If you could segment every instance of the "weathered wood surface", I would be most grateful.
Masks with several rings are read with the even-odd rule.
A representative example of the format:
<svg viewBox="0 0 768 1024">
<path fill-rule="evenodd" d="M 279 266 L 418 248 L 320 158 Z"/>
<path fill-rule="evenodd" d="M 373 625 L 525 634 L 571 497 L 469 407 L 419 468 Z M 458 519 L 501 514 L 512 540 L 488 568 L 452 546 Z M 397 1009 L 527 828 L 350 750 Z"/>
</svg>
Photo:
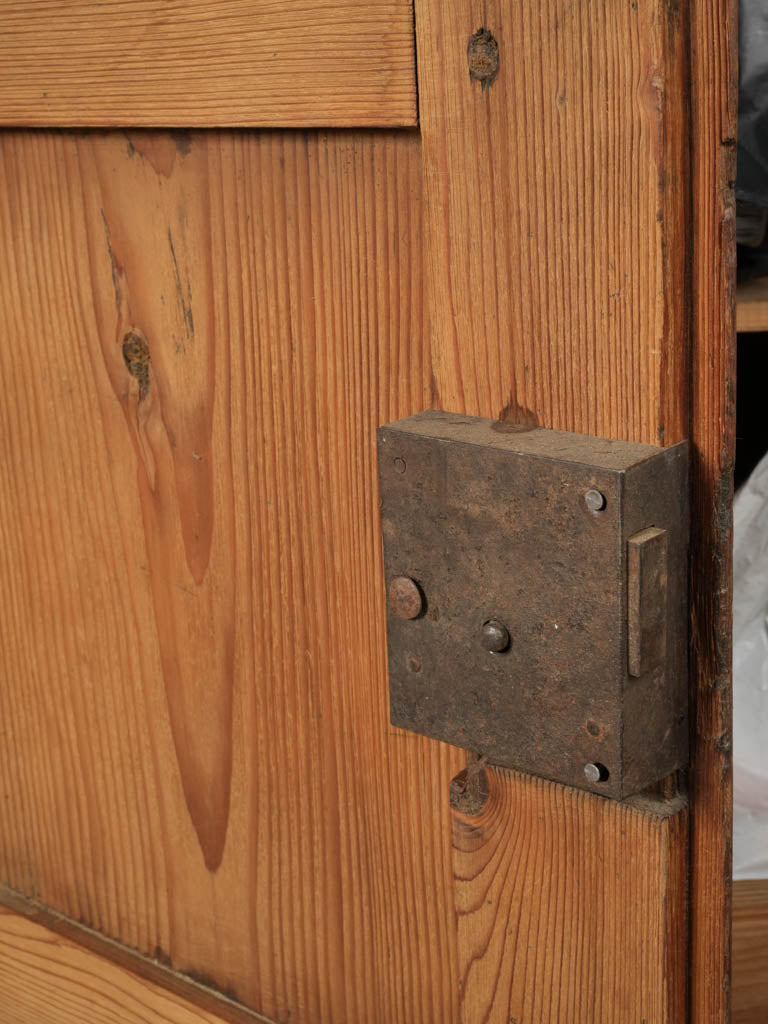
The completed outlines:
<svg viewBox="0 0 768 1024">
<path fill-rule="evenodd" d="M 211 983 L 278 1022 L 396 1021 L 431 1024 L 456 1020 L 455 938 L 448 785 L 461 763 L 459 753 L 389 727 L 375 447 L 375 426 L 429 405 L 429 363 L 422 324 L 420 148 L 415 134 L 74 134 L 11 131 L 0 138 L 0 312 L 4 398 L 0 406 L 0 675 L 0 779 L 0 880 L 74 919 Z"/>
<path fill-rule="evenodd" d="M 202 127 L 233 126 L 399 126 L 416 124 L 416 81 L 411 0 L 314 0 L 310 4 L 295 0 L 185 0 L 180 4 L 161 0 L 34 0 L 0 0 L 0 125 L 26 125 Z"/>
<path fill-rule="evenodd" d="M 663 445 L 689 435 L 688 295 L 686 274 L 687 136 L 685 11 L 653 3 L 459 3 L 416 0 L 421 125 L 424 153 L 426 276 L 435 403 L 458 412 Z M 457 821 L 455 865 L 463 1023 L 617 1021 L 642 1008 L 647 1022 L 679 1024 L 685 1014 L 687 817 L 677 801 L 629 812 L 529 778 L 492 774 L 493 805 L 478 818 Z M 634 919 L 638 934 L 626 934 Z"/>
<path fill-rule="evenodd" d="M 732 793 L 732 508 L 736 421 L 735 254 L 735 144 L 737 113 L 737 0 L 700 0 L 690 5 L 691 131 L 691 205 L 690 256 L 692 295 L 691 437 L 694 451 L 692 465 L 691 589 L 694 599 L 691 614 L 691 706 L 694 712 L 691 731 L 690 974 L 690 1024 L 708 1024 L 728 1020 L 730 1009 L 730 968 Z"/>
</svg>

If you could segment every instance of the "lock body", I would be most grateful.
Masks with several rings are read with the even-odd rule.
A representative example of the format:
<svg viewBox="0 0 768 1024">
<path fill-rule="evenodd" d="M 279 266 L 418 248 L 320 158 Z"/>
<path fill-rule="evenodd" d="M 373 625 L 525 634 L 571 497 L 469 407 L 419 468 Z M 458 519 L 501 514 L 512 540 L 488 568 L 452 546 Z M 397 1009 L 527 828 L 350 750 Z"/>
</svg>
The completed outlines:
<svg viewBox="0 0 768 1024">
<path fill-rule="evenodd" d="M 431 411 L 380 428 L 378 438 L 387 605 L 390 708 L 392 724 L 486 755 L 489 761 L 620 799 L 641 790 L 687 763 L 687 629 L 688 443 L 664 449 L 536 428 L 516 428 L 482 419 Z"/>
</svg>

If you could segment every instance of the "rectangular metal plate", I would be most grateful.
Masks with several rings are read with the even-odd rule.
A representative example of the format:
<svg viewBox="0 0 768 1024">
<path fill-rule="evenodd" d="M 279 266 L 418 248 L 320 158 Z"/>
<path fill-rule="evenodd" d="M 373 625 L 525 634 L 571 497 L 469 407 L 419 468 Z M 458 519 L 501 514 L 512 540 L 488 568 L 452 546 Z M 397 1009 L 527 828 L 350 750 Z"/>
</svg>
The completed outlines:
<svg viewBox="0 0 768 1024">
<path fill-rule="evenodd" d="M 385 569 L 389 587 L 398 577 L 415 582 L 419 599 L 416 617 L 393 598 L 388 604 L 388 645 L 391 718 L 393 724 L 476 751 L 490 761 L 617 797 L 641 790 L 686 761 L 686 644 L 687 444 L 664 449 L 535 428 L 518 428 L 454 414 L 427 412 L 379 429 L 379 453 Z M 652 527 L 666 532 L 665 607 L 661 619 L 653 587 L 659 588 L 658 541 L 645 551 L 646 576 L 629 607 L 628 556 L 630 538 Z M 502 623 L 511 640 L 504 652 L 490 652 L 484 629 L 488 622 Z M 630 675 L 630 613 L 634 617 L 636 678 Z M 603 508 L 590 508 L 585 496 L 591 490 L 602 496 Z M 585 765 L 600 766 L 600 782 L 587 779 Z M 655 617 L 649 631 L 641 619 L 646 612 Z M 628 704 L 636 721 L 627 722 Z M 663 642 L 651 634 L 663 630 Z"/>
<path fill-rule="evenodd" d="M 651 527 L 628 539 L 628 645 L 629 671 L 632 676 L 639 677 L 658 665 L 663 665 L 666 655 L 666 633 L 668 566 L 668 533 L 656 527 Z"/>
</svg>

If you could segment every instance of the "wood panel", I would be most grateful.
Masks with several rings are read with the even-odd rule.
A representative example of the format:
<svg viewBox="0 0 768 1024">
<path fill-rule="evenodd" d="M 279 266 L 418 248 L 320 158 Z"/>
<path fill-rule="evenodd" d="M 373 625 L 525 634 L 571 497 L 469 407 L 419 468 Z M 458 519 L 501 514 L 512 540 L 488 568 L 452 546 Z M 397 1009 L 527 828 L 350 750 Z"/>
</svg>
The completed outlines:
<svg viewBox="0 0 768 1024">
<path fill-rule="evenodd" d="M 686 937 L 685 900 L 674 897 L 684 892 L 686 869 L 684 838 L 688 825 L 683 800 L 618 803 L 499 769 L 488 770 L 488 799 L 479 814 L 454 811 L 453 832 L 459 950 L 462 973 L 460 983 L 461 1021 L 494 1024 L 585 1021 L 600 1024 L 639 1020 L 681 1023 L 685 1018 L 685 988 L 679 984 Z"/>
<path fill-rule="evenodd" d="M 447 408 L 511 420 L 516 417 L 545 426 L 656 444 L 677 441 L 687 435 L 687 351 L 685 276 L 686 111 L 684 94 L 685 24 L 661 2 L 572 4 L 566 0 L 446 4 L 417 0 L 416 15 L 428 238 L 427 271 L 436 398 Z M 492 33 L 498 47 L 498 73 L 486 88 L 468 74 L 467 41 L 483 26 Z"/>
<path fill-rule="evenodd" d="M 727 1013 L 728 782 L 729 778 L 728 471 L 732 433 L 728 291 L 730 123 L 726 6 L 713 0 L 695 6 L 640 3 L 441 4 L 420 0 L 417 9 L 425 181 L 423 204 L 418 140 L 411 134 L 5 134 L 0 145 L 0 317 L 5 400 L 0 409 L 0 637 L 4 742 L 0 748 L 0 877 L 16 889 L 213 985 L 278 1021 L 473 1021 L 488 1009 L 459 996 L 459 980 L 504 983 L 531 1020 L 604 1019 L 637 996 L 653 1021 L 678 1022 L 684 991 L 686 813 L 676 798 L 625 810 L 636 843 L 629 850 L 615 806 L 525 777 L 495 776 L 491 805 L 464 822 L 448 809 L 448 781 L 462 767 L 459 753 L 388 727 L 373 433 L 377 423 L 429 406 L 665 444 L 691 432 L 698 449 L 694 571 L 697 705 L 693 819 L 693 1017 L 709 1023 Z M 597 942 L 642 912 L 650 934 L 638 982 L 612 956 L 599 971 L 572 930 L 573 908 L 591 883 L 598 898 L 584 921 Z M 626 885 L 566 868 L 586 835 L 597 835 Z M 686 241 L 689 114 L 693 111 L 694 243 Z M 466 912 L 485 891 L 502 906 L 491 919 Z M 549 1003 L 553 978 L 565 979 L 563 1006 Z M 535 844 L 523 866 L 509 852 L 526 839 Z M 691 95 L 684 80 L 688 58 L 695 58 Z M 502 859 L 526 884 L 495 870 Z M 694 389 L 687 322 L 692 308 Z M 507 1011 L 497 998 L 487 1020 Z"/>
<path fill-rule="evenodd" d="M 207 126 L 399 126 L 416 124 L 416 81 L 411 0 L 314 0 L 310 5 L 299 0 L 186 0 L 182 3 L 159 0 L 37 0 L 20 4 L 14 0 L 0 0 L 0 124 L 25 125 L 202 127 Z"/>
<path fill-rule="evenodd" d="M 692 302 L 691 437 L 694 451 L 692 470 L 691 588 L 694 598 L 691 619 L 691 747 L 690 958 L 691 1024 L 709 1024 L 730 1019 L 730 948 L 732 856 L 732 514 L 736 419 L 736 349 L 734 301 L 736 275 L 735 206 L 737 89 L 737 0 L 703 0 L 691 4 L 691 254 Z"/>
<path fill-rule="evenodd" d="M 763 1024 L 768 1018 L 768 879 L 735 882 L 733 886 L 733 1024 Z"/>
<path fill-rule="evenodd" d="M 0 325 L 4 400 L 0 407 L 0 722 L 0 879 L 19 892 L 231 995 L 277 1022 L 456 1021 L 456 956 L 448 787 L 461 762 L 458 752 L 389 727 L 375 448 L 375 426 L 428 405 L 430 371 L 423 330 L 419 137 L 410 133 L 6 133 L 0 139 Z"/>
<path fill-rule="evenodd" d="M 122 1024 L 224 1024 L 225 1018 L 194 1005 L 181 996 L 145 979 L 28 919 L 0 907 L 0 1002 L 3 1024 Z M 254 1024 L 267 1018 L 249 1015 Z"/>
<path fill-rule="evenodd" d="M 425 176 L 427 283 L 434 403 L 455 411 L 494 417 L 510 425 L 526 423 L 657 444 L 673 443 L 688 435 L 690 403 L 686 221 L 688 169 L 687 6 L 656 3 L 495 2 L 416 0 L 420 108 Z M 662 814 L 655 803 L 632 818 L 635 843 L 629 848 L 617 809 L 523 777 L 498 777 L 489 821 L 463 822 L 471 840 L 460 840 L 455 897 L 460 915 L 488 889 L 495 904 L 459 926 L 459 975 L 492 995 L 465 998 L 464 1021 L 523 1021 L 622 1020 L 626 1008 L 647 1007 L 647 1022 L 683 1020 L 686 992 L 686 814 L 675 801 Z M 625 884 L 614 888 L 598 859 L 583 870 L 600 895 L 577 931 L 574 900 L 585 896 L 566 866 L 594 832 Z M 661 917 L 642 916 L 648 944 L 636 976 L 606 940 L 637 914 L 652 915 L 651 900 Z M 529 859 L 518 862 L 510 851 L 531 849 Z M 589 937 L 608 960 L 590 956 Z"/>
</svg>

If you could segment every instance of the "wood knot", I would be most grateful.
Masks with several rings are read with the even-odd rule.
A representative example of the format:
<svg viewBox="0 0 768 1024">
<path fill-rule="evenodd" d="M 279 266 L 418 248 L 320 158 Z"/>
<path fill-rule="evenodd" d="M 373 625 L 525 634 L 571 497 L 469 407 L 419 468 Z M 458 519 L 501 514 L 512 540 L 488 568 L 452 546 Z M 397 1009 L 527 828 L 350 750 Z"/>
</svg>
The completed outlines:
<svg viewBox="0 0 768 1024">
<path fill-rule="evenodd" d="M 471 81 L 480 81 L 482 92 L 493 83 L 497 75 L 499 66 L 499 51 L 497 41 L 489 29 L 481 27 L 470 37 L 467 48 L 467 57 Z"/>
<path fill-rule="evenodd" d="M 143 401 L 150 389 L 150 358 L 149 347 L 143 337 L 132 329 L 125 334 L 122 344 L 122 354 L 127 369 L 131 376 L 137 380 L 139 388 L 139 402 Z"/>
<path fill-rule="evenodd" d="M 450 802 L 453 809 L 469 816 L 476 816 L 481 813 L 489 797 L 489 787 L 487 775 L 485 770 L 486 758 L 482 757 L 474 759 L 473 755 L 468 753 L 468 762 L 466 770 L 459 773 L 450 783 Z"/>
<path fill-rule="evenodd" d="M 539 426 L 538 418 L 534 412 L 516 401 L 513 395 L 508 404 L 501 409 L 497 420 L 491 425 L 494 431 L 502 433 L 519 433 L 534 430 Z"/>
</svg>

